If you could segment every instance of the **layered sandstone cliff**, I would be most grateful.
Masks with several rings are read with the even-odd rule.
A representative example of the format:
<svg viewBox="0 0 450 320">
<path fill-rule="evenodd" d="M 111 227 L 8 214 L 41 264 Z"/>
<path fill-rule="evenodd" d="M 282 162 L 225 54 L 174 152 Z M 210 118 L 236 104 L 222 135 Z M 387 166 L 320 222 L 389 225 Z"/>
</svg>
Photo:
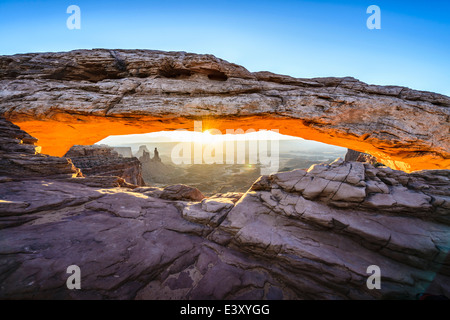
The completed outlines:
<svg viewBox="0 0 450 320">
<path fill-rule="evenodd" d="M 44 153 L 62 156 L 74 144 L 92 144 L 112 134 L 127 134 L 183 128 L 193 130 L 193 119 L 203 120 L 203 129 L 216 128 L 225 133 L 225 129 L 278 129 L 282 133 L 342 146 L 373 155 L 383 164 L 409 172 L 424 169 L 444 169 L 450 167 L 450 137 L 449 133 L 450 97 L 401 87 L 368 85 L 353 78 L 327 78 L 301 79 L 265 72 L 252 73 L 242 67 L 209 55 L 201 55 L 182 52 L 168 52 L 145 50 L 97 50 L 79 50 L 63 53 L 35 53 L 0 57 L 0 113 L 39 139 Z"/>
<path fill-rule="evenodd" d="M 113 148 L 106 145 L 94 145 L 86 146 L 74 145 L 65 155 L 66 158 L 70 158 L 76 167 L 80 168 L 85 176 L 117 176 L 122 178 L 128 183 L 141 186 L 145 185 L 142 174 L 141 164 L 138 159 L 134 157 L 130 158 L 125 158 L 119 155 Z"/>
<path fill-rule="evenodd" d="M 70 177 L 81 176 L 80 170 L 74 166 L 70 159 L 48 156 L 40 153 L 40 147 L 34 145 L 38 140 L 25 132 L 15 125 L 0 116 L 0 176 L 7 176 L 12 179 L 35 178 L 39 178 L 43 176 L 47 176 L 53 178 L 66 178 Z"/>
</svg>

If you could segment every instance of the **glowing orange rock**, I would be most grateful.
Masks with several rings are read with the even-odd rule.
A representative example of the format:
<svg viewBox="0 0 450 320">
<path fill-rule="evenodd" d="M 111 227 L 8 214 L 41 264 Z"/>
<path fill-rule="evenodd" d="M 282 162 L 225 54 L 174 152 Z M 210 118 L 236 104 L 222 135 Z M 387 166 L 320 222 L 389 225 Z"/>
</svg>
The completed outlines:
<svg viewBox="0 0 450 320">
<path fill-rule="evenodd" d="M 124 118 L 75 116 L 65 116 L 63 120 L 60 116 L 57 120 L 20 120 L 14 121 L 22 130 L 39 139 L 38 145 L 41 145 L 41 153 L 57 156 L 62 156 L 75 144 L 87 145 L 95 143 L 111 135 L 124 135 L 181 129 L 194 130 L 194 119 L 176 118 L 166 119 L 145 117 L 135 118 Z M 369 139 L 363 139 L 350 135 L 346 135 L 336 130 L 320 130 L 306 125 L 302 120 L 262 116 L 260 117 L 246 117 L 222 119 L 214 118 L 203 118 L 203 130 L 213 129 L 221 130 L 223 134 L 228 129 L 268 129 L 278 129 L 281 134 L 289 135 L 343 147 L 374 155 L 379 161 L 392 168 L 408 172 L 426 169 L 446 169 L 450 167 L 450 159 L 445 159 L 430 153 L 425 153 L 419 156 L 413 153 L 408 153 L 394 145 L 390 146 L 386 145 L 382 152 L 376 141 Z"/>
<path fill-rule="evenodd" d="M 215 128 L 225 133 L 225 129 L 277 129 L 281 133 L 332 144 L 371 154 L 390 167 L 407 171 L 450 168 L 450 98 L 436 93 L 419 91 L 397 86 L 379 86 L 367 84 L 350 77 L 302 79 L 265 72 L 251 73 L 243 67 L 209 55 L 201 55 L 182 52 L 168 52 L 145 50 L 110 50 L 96 49 L 57 53 L 34 53 L 10 56 L 0 56 L 0 114 L 39 139 L 44 153 L 62 156 L 73 144 L 92 144 L 110 135 L 134 134 L 183 128 L 193 130 L 193 119 L 202 119 L 204 130 Z"/>
</svg>

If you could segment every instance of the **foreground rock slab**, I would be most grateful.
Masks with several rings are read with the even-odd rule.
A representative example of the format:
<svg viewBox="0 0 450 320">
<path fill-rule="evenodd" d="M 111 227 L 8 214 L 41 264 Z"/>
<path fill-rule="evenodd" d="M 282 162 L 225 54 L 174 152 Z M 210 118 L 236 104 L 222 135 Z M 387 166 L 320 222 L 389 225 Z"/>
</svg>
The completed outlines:
<svg viewBox="0 0 450 320">
<path fill-rule="evenodd" d="M 270 266 L 247 257 L 242 253 L 207 240 L 207 236 L 213 230 L 209 226 L 193 223 L 183 219 L 179 210 L 180 203 L 149 197 L 142 194 L 129 192 L 121 188 L 113 189 L 98 189 L 62 181 L 24 181 L 19 185 L 15 182 L 0 183 L 0 193 L 4 199 L 0 203 L 2 225 L 0 243 L 0 297 L 11 299 L 31 298 L 40 299 L 104 299 L 216 299 L 245 297 L 250 298 L 269 298 L 277 291 L 280 295 L 284 285 L 270 275 Z M 65 285 L 67 267 L 74 264 L 80 266 L 82 273 L 82 290 L 69 291 Z M 52 194 L 52 201 L 37 203 L 34 198 L 47 199 Z M 79 195 L 74 198 L 66 193 L 68 189 Z M 15 226 L 5 225 L 7 221 L 11 222 L 14 217 Z"/>
</svg>

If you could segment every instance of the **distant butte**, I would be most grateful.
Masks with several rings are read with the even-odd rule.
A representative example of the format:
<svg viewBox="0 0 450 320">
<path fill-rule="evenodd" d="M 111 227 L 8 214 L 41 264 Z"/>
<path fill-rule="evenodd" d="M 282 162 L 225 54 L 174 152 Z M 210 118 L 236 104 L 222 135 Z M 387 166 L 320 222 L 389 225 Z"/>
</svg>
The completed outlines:
<svg viewBox="0 0 450 320">
<path fill-rule="evenodd" d="M 450 165 L 450 137 L 449 132 L 450 98 L 441 94 L 412 90 L 406 87 L 369 85 L 350 77 L 302 79 L 265 72 L 251 73 L 243 67 L 212 56 L 180 52 L 168 52 L 145 50 L 116 50 L 97 49 L 55 53 L 34 53 L 0 57 L 0 114 L 38 139 L 43 153 L 61 157 L 74 145 L 90 145 L 110 135 L 143 133 L 182 128 L 193 130 L 193 119 L 203 119 L 203 128 L 230 129 L 278 129 L 281 133 L 332 144 L 371 154 L 390 167 L 408 172 L 424 169 L 448 169 Z"/>
</svg>

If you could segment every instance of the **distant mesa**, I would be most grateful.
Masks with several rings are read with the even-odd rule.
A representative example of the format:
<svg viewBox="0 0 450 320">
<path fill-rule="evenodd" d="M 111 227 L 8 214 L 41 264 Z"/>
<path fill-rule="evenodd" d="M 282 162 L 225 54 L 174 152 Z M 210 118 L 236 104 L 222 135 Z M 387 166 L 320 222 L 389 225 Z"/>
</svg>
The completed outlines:
<svg viewBox="0 0 450 320">
<path fill-rule="evenodd" d="M 150 154 L 150 153 L 144 150 L 143 153 L 144 154 L 140 157 L 139 158 L 140 162 L 142 163 L 146 162 L 150 162 L 151 161 Z"/>
<path fill-rule="evenodd" d="M 154 149 L 154 155 L 155 156 L 151 157 L 150 153 L 145 145 L 141 145 L 137 154 L 141 156 L 139 156 L 139 160 L 141 163 L 156 162 L 161 162 L 161 157 L 160 159 L 159 153 L 156 147 Z M 142 154 L 142 155 L 139 154 L 143 153 Z"/>
<path fill-rule="evenodd" d="M 159 153 L 156 147 L 155 146 L 154 153 L 154 157 L 151 159 L 154 161 L 161 162 L 161 158 L 159 157 Z"/>
<path fill-rule="evenodd" d="M 120 155 L 123 157 L 128 158 L 132 158 L 133 156 L 131 147 L 113 147 L 114 151 L 115 151 Z"/>
<path fill-rule="evenodd" d="M 65 157 L 70 158 L 75 166 L 81 169 L 82 173 L 87 176 L 115 176 L 123 178 L 128 183 L 141 186 L 145 185 L 142 175 L 141 165 L 137 158 L 133 157 L 124 157 L 115 150 L 116 149 L 106 145 L 74 145 L 65 155 Z"/>
<path fill-rule="evenodd" d="M 146 145 L 141 145 L 139 148 L 138 152 L 135 155 L 135 157 L 139 158 L 143 157 L 144 153 L 145 152 L 150 153 L 150 152 L 147 147 Z"/>
<path fill-rule="evenodd" d="M 187 182 L 180 178 L 181 174 L 186 172 L 182 169 L 177 167 L 170 164 L 170 161 L 167 163 L 162 162 L 158 148 L 154 147 L 153 155 L 148 149 L 146 145 L 141 145 L 137 153 L 135 154 L 138 158 L 141 164 L 142 170 L 142 176 L 144 180 L 147 185 L 162 185 L 177 184 L 181 181 L 184 183 L 192 183 L 192 177 L 190 177 Z"/>
</svg>

